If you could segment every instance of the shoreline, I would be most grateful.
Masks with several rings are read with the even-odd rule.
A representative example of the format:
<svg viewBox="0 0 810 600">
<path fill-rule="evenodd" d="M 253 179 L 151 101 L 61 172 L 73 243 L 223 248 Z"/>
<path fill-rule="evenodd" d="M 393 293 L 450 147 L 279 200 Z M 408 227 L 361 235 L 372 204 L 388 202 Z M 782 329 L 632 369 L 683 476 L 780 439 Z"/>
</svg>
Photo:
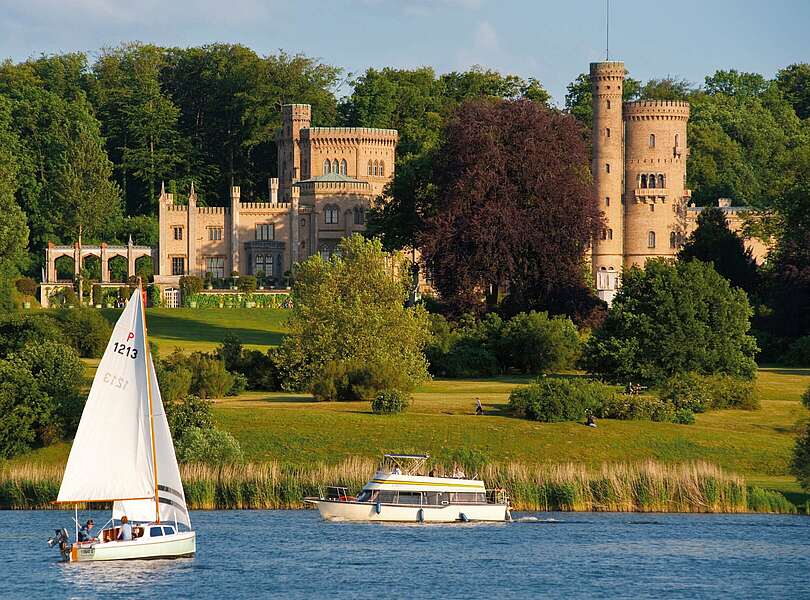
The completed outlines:
<svg viewBox="0 0 810 600">
<path fill-rule="evenodd" d="M 606 463 L 594 469 L 573 463 L 530 465 L 516 463 L 494 463 L 464 466 L 467 473 L 476 473 L 489 488 L 506 488 L 515 512 L 611 512 L 664 513 L 764 513 L 793 514 L 801 511 L 779 492 L 748 485 L 743 477 L 702 461 L 671 464 L 646 461 L 637 463 Z M 239 464 L 218 467 L 200 464 L 181 465 L 181 474 L 189 510 L 217 510 L 306 509 L 303 499 L 308 496 L 319 496 L 327 486 L 342 485 L 354 495 L 364 486 L 377 467 L 376 461 L 366 458 L 352 457 L 336 464 L 294 465 L 276 462 Z M 63 474 L 63 468 L 28 464 L 19 466 L 0 465 L 0 510 L 59 510 L 51 502 L 56 499 Z"/>
</svg>

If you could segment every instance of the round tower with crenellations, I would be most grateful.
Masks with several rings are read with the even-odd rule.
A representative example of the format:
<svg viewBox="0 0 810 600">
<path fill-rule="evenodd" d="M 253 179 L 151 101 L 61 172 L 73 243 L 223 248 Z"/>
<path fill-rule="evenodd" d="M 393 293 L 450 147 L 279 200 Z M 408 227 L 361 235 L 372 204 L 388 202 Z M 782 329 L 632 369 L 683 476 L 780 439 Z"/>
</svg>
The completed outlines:
<svg viewBox="0 0 810 600">
<path fill-rule="evenodd" d="M 592 247 L 592 266 L 598 286 L 614 288 L 615 283 L 599 284 L 600 272 L 609 272 L 616 277 L 621 270 L 623 262 L 623 208 L 622 204 L 623 142 L 622 96 L 625 73 L 624 63 L 619 61 L 591 62 L 590 72 L 593 112 L 593 126 L 592 130 L 593 152 L 592 172 L 594 180 L 594 193 L 605 220 L 604 226 L 598 233 Z"/>
<path fill-rule="evenodd" d="M 691 192 L 686 187 L 687 127 L 690 110 L 689 103 L 681 101 L 644 101 L 627 102 L 623 105 L 625 150 L 624 221 L 624 267 L 643 266 L 648 257 L 675 257 L 683 236 L 685 207 Z"/>
</svg>

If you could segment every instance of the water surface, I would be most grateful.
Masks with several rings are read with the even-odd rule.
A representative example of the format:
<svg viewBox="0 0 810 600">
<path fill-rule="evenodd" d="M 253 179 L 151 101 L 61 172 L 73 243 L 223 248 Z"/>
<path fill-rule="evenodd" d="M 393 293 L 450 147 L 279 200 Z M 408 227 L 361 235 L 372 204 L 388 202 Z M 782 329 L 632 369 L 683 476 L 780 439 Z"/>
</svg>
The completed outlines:
<svg viewBox="0 0 810 600">
<path fill-rule="evenodd" d="M 517 598 L 540 597 L 593 598 L 716 598 L 721 597 L 810 598 L 810 521 L 807 517 L 756 515 L 668 515 L 628 513 L 551 513 L 515 515 L 519 520 L 512 524 L 406 525 L 324 523 L 315 511 L 193 511 L 192 520 L 198 533 L 198 553 L 194 559 L 70 564 L 60 563 L 57 551 L 48 548 L 44 541 L 60 525 L 72 530 L 72 513 L 52 511 L 0 511 L 0 543 L 4 549 L 0 563 L 0 597 L 19 599 L 102 598 L 327 598 L 340 600 L 398 598 Z M 109 513 L 85 512 L 79 518 L 94 517 L 98 526 L 105 522 Z"/>
</svg>

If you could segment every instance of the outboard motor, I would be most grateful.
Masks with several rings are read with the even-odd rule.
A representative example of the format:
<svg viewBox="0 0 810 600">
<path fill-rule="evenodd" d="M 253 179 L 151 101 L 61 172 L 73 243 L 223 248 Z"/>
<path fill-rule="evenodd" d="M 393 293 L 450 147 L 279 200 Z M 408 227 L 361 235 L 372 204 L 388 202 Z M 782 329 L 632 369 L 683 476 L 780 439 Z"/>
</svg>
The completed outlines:
<svg viewBox="0 0 810 600">
<path fill-rule="evenodd" d="M 55 530 L 55 535 L 49 538 L 47 541 L 49 547 L 57 546 L 62 554 L 64 556 L 68 554 L 70 550 L 70 544 L 67 530 L 63 528 Z"/>
</svg>

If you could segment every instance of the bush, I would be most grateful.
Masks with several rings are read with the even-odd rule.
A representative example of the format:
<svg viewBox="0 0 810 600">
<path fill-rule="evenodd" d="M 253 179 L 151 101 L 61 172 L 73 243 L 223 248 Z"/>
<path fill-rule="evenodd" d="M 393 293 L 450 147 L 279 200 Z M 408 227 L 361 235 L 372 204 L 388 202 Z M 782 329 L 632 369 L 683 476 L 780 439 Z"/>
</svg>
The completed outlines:
<svg viewBox="0 0 810 600">
<path fill-rule="evenodd" d="M 21 277 L 15 281 L 15 287 L 19 293 L 25 296 L 35 296 L 38 286 L 35 280 L 29 277 Z"/>
<path fill-rule="evenodd" d="M 513 390 L 509 398 L 509 407 L 513 414 L 533 420 L 548 422 L 577 421 L 584 419 L 589 412 L 597 412 L 605 400 L 614 394 L 611 387 L 596 381 L 553 378 L 540 378 L 530 385 Z"/>
<path fill-rule="evenodd" d="M 324 366 L 321 373 L 314 380 L 310 390 L 317 401 L 372 401 L 381 390 L 396 389 L 408 391 L 412 388 L 411 380 L 398 371 L 392 363 L 382 362 L 377 362 L 364 365 L 357 365 L 336 361 L 331 361 Z"/>
<path fill-rule="evenodd" d="M 787 351 L 780 361 L 787 366 L 804 367 L 810 366 L 810 336 L 804 336 L 796 339 L 790 344 Z"/>
<path fill-rule="evenodd" d="M 74 349 L 59 343 L 47 340 L 42 342 L 30 344 L 9 357 L 10 362 L 29 371 L 36 380 L 40 389 L 50 397 L 55 419 L 50 424 L 54 436 L 71 435 L 75 433 L 84 405 L 84 399 L 81 388 L 84 382 L 84 364 Z"/>
<path fill-rule="evenodd" d="M 604 403 L 595 412 L 597 417 L 621 420 L 649 420 L 659 422 L 671 422 L 675 417 L 675 409 L 671 404 L 651 395 L 614 394 L 605 397 Z"/>
<path fill-rule="evenodd" d="M 549 317 L 547 312 L 533 312 L 517 314 L 503 326 L 500 338 L 496 344 L 498 359 L 503 369 L 515 369 L 521 372 L 536 374 L 572 368 L 580 352 L 580 341 L 576 327 L 568 317 Z"/>
<path fill-rule="evenodd" d="M 372 402 L 372 411 L 376 414 L 393 414 L 403 412 L 410 404 L 411 398 L 407 393 L 397 390 L 384 390 L 376 396 Z"/>
<path fill-rule="evenodd" d="M 257 280 L 255 276 L 246 275 L 239 277 L 237 285 L 239 291 L 245 293 L 250 293 L 254 292 L 257 288 Z"/>
<path fill-rule="evenodd" d="M 175 442 L 181 438 L 189 431 L 194 428 L 209 429 L 214 427 L 213 422 L 212 402 L 193 395 L 189 395 L 181 400 L 172 402 L 164 402 L 164 410 Z"/>
<path fill-rule="evenodd" d="M 55 317 L 59 324 L 64 335 L 64 341 L 79 352 L 80 356 L 84 358 L 98 358 L 102 356 L 112 334 L 112 327 L 100 313 L 91 309 L 81 308 L 83 309 L 60 310 L 55 312 Z"/>
<path fill-rule="evenodd" d="M 197 427 L 190 427 L 176 443 L 178 461 L 182 463 L 203 463 L 218 466 L 242 462 L 243 456 L 239 443 L 231 434 L 212 427 L 205 428 Z"/>
<path fill-rule="evenodd" d="M 759 402 L 756 396 L 754 382 L 725 375 L 703 375 L 692 372 L 688 372 L 675 375 L 666 380 L 661 391 L 661 398 L 672 403 L 676 409 L 684 408 L 696 413 L 712 409 L 736 408 L 746 410 L 754 410 L 759 408 Z"/>
<path fill-rule="evenodd" d="M 180 277 L 179 282 L 181 292 L 181 296 L 184 303 L 188 301 L 192 295 L 197 294 L 203 289 L 203 282 L 200 277 L 192 275 L 189 275 Z"/>
</svg>

